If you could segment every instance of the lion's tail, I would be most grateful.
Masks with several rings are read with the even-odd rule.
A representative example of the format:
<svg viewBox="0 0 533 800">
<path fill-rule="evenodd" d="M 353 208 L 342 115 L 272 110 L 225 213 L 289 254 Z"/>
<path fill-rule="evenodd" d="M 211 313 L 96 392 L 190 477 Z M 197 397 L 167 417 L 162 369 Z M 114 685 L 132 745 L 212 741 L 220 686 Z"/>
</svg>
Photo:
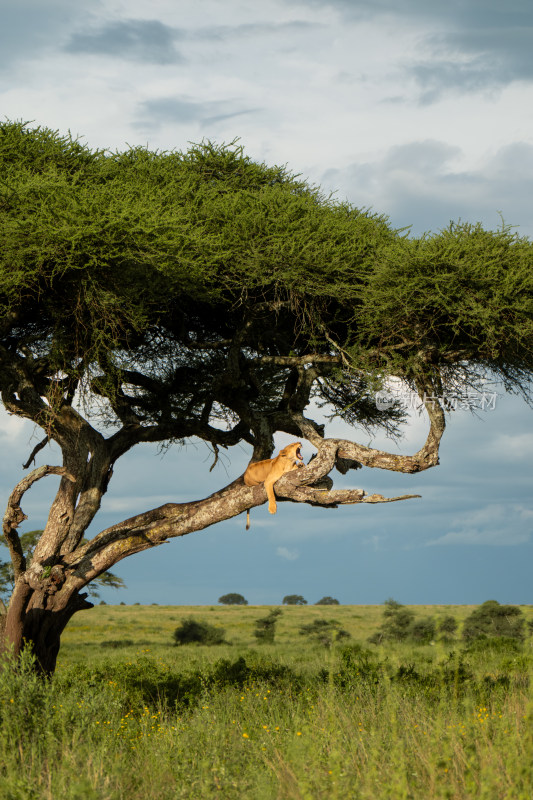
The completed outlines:
<svg viewBox="0 0 533 800">
<path fill-rule="evenodd" d="M 247 509 L 246 524 L 246 530 L 249 530 L 250 528 L 250 509 Z"/>
</svg>

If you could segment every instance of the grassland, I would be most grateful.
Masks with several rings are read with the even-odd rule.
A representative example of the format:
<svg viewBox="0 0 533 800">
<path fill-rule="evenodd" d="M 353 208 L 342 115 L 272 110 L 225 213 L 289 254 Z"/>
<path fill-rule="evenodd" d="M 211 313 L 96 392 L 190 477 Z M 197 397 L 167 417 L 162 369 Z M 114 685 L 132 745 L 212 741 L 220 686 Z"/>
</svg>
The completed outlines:
<svg viewBox="0 0 533 800">
<path fill-rule="evenodd" d="M 533 796 L 533 713 L 532 694 L 533 650 L 531 636 L 521 645 L 506 640 L 467 647 L 460 638 L 423 645 L 390 642 L 369 646 L 367 639 L 382 624 L 383 606 L 311 606 L 283 608 L 273 645 L 258 645 L 253 635 L 255 621 L 270 611 L 264 607 L 228 607 L 100 606 L 77 615 L 66 630 L 56 676 L 48 683 L 35 678 L 27 667 L 0 670 L 0 797 L 12 800 L 61 797 L 65 800 L 173 800 L 177 798 L 205 798 L 265 800 L 336 798 L 363 800 L 438 799 L 530 800 Z M 189 615 L 225 628 L 228 643 L 214 647 L 173 645 L 172 632 Z M 351 635 L 329 649 L 298 633 L 301 626 L 317 619 L 334 619 Z M 452 606 L 426 607 L 412 607 L 418 616 L 453 616 L 461 623 L 473 608 Z M 533 620 L 533 607 L 524 607 L 526 619 Z"/>
</svg>

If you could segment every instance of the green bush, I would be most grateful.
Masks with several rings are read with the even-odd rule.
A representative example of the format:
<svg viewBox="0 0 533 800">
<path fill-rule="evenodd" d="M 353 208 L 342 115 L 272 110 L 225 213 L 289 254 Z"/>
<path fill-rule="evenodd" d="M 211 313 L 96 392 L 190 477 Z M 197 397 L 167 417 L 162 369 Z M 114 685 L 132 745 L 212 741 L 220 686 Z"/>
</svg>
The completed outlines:
<svg viewBox="0 0 533 800">
<path fill-rule="evenodd" d="M 435 621 L 429 617 L 425 617 L 417 620 L 414 620 L 409 629 L 408 635 L 410 640 L 420 643 L 429 643 L 435 639 L 436 629 Z"/>
<path fill-rule="evenodd" d="M 462 638 L 467 641 L 481 637 L 503 637 L 520 640 L 524 640 L 524 632 L 525 622 L 522 611 L 518 606 L 510 605 L 500 605 L 496 600 L 488 600 L 473 611 L 463 624 Z"/>
<path fill-rule="evenodd" d="M 387 640 L 394 641 L 409 641 L 420 644 L 427 644 L 433 641 L 436 635 L 436 624 L 432 617 L 416 618 L 414 612 L 391 598 L 384 603 L 384 622 L 381 628 L 367 640 L 375 645 Z"/>
<path fill-rule="evenodd" d="M 338 641 L 344 638 L 349 638 L 349 633 L 345 630 L 341 628 L 339 623 L 335 620 L 316 619 L 311 623 L 300 627 L 299 632 L 300 635 L 306 635 L 326 647 L 331 647 L 333 643 L 333 638 Z"/>
<path fill-rule="evenodd" d="M 448 615 L 440 620 L 438 627 L 438 632 L 449 639 L 449 638 L 454 636 L 457 630 L 458 624 L 455 618 L 452 615 Z"/>
<path fill-rule="evenodd" d="M 176 645 L 182 645 L 194 643 L 209 645 L 216 645 L 225 643 L 225 629 L 220 628 L 203 621 L 190 618 L 184 619 L 174 632 L 173 636 Z"/>
<path fill-rule="evenodd" d="M 275 628 L 278 618 L 283 612 L 279 609 L 273 609 L 267 616 L 256 620 L 255 625 L 254 635 L 259 642 L 264 643 L 273 643 L 275 636 Z"/>
<path fill-rule="evenodd" d="M 368 639 L 370 643 L 378 644 L 385 640 L 402 641 L 409 639 L 411 631 L 415 618 L 414 612 L 391 598 L 384 602 L 384 616 L 385 620 L 381 628 Z"/>
</svg>

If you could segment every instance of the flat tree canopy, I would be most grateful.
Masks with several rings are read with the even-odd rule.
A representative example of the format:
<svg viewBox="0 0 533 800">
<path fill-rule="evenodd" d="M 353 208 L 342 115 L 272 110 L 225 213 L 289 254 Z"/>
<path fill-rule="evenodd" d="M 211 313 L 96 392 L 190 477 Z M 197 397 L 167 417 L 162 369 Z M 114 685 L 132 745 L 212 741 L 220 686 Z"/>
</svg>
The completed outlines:
<svg viewBox="0 0 533 800">
<path fill-rule="evenodd" d="M 121 153 L 94 151 L 79 142 L 45 129 L 7 121 L 0 126 L 0 392 L 7 411 L 35 422 L 62 449 L 63 464 L 38 466 L 17 484 L 8 502 L 3 531 L 11 555 L 15 585 L 5 620 L 5 638 L 19 653 L 24 640 L 32 643 L 43 671 L 53 671 L 62 630 L 75 611 L 89 606 L 82 588 L 126 556 L 234 516 L 267 500 L 263 485 L 248 488 L 240 478 L 210 497 L 181 504 L 171 502 L 115 525 L 84 543 L 84 533 L 97 513 L 117 459 L 139 442 L 182 443 L 194 436 L 211 444 L 215 453 L 244 441 L 252 448 L 252 461 L 272 456 L 276 431 L 312 442 L 319 454 L 307 468 L 290 472 L 275 484 L 277 497 L 324 506 L 398 499 L 315 486 L 336 466 L 343 472 L 362 465 L 414 473 L 436 465 L 445 418 L 441 398 L 459 397 L 492 376 L 529 400 L 533 350 L 533 244 L 508 228 L 486 232 L 480 225 L 452 224 L 437 234 L 415 239 L 391 228 L 385 218 L 329 198 L 284 168 L 255 163 L 236 145 L 201 143 L 182 153 L 133 148 Z M 398 435 L 405 417 L 400 405 L 377 409 L 375 392 L 393 376 L 418 393 L 429 414 L 428 440 L 414 456 L 385 453 L 348 440 L 330 439 L 306 409 L 320 403 L 357 429 L 380 429 Z M 49 473 L 62 476 L 45 529 L 28 562 L 15 529 L 24 517 L 20 499 L 33 482 Z"/>
</svg>

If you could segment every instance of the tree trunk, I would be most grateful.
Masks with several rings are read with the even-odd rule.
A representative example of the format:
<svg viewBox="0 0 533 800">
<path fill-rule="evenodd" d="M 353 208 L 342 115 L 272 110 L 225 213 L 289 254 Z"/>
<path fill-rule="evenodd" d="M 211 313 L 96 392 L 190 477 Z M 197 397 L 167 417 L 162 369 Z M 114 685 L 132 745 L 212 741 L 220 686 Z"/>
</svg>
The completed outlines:
<svg viewBox="0 0 533 800">
<path fill-rule="evenodd" d="M 62 633 L 73 614 L 80 610 L 92 608 L 93 604 L 86 600 L 86 594 L 80 594 L 76 591 L 66 595 L 58 590 L 60 577 L 59 571 L 53 568 L 48 576 L 42 580 L 37 588 L 32 588 L 26 581 L 25 576 L 18 580 L 5 617 L 5 625 L 3 633 L 3 650 L 18 657 L 24 647 L 30 646 L 35 656 L 38 669 L 46 676 L 54 673 Z"/>
</svg>

